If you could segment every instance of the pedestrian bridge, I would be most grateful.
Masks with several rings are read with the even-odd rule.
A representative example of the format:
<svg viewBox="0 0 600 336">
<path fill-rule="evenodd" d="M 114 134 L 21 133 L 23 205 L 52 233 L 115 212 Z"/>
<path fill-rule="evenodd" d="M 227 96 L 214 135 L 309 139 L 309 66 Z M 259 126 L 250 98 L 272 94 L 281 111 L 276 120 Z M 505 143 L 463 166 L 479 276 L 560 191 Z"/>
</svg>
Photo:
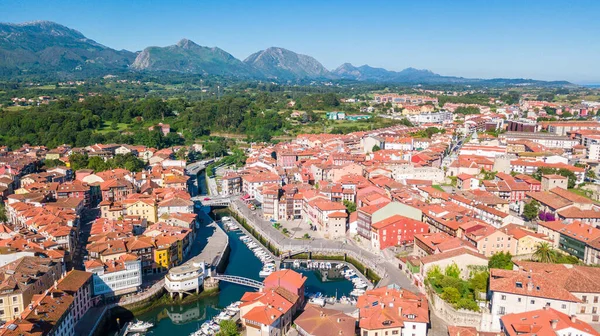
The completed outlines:
<svg viewBox="0 0 600 336">
<path fill-rule="evenodd" d="M 196 201 L 200 202 L 204 206 L 228 206 L 231 202 L 231 198 L 228 196 L 219 196 L 215 197 L 203 196 L 198 196 L 190 198 L 192 201 Z"/>
<path fill-rule="evenodd" d="M 216 274 L 212 276 L 213 278 L 218 280 L 245 286 L 255 288 L 260 290 L 264 287 L 264 283 L 251 279 L 238 276 L 220 274 Z"/>
</svg>

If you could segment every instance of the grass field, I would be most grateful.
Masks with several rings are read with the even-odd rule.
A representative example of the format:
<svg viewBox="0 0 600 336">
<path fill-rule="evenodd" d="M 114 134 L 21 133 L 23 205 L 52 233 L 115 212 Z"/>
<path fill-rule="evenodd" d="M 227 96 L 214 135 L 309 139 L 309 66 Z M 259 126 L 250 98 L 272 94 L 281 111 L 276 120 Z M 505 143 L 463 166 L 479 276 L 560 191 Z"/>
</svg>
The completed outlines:
<svg viewBox="0 0 600 336">
<path fill-rule="evenodd" d="M 13 106 L 8 106 L 3 109 L 5 109 L 9 111 L 15 111 L 24 110 L 30 108 L 30 106 L 20 106 L 17 105 Z"/>
<path fill-rule="evenodd" d="M 54 90 L 56 89 L 56 85 L 44 85 L 42 86 L 35 86 L 27 87 L 27 89 L 32 89 L 49 90 Z"/>
<path fill-rule="evenodd" d="M 106 133 L 114 131 L 118 131 L 116 132 L 122 131 L 128 128 L 128 124 L 124 123 L 118 123 L 117 125 L 117 129 L 115 130 L 111 128 L 112 124 L 110 123 L 105 122 L 102 128 L 96 131 L 99 133 Z"/>
</svg>

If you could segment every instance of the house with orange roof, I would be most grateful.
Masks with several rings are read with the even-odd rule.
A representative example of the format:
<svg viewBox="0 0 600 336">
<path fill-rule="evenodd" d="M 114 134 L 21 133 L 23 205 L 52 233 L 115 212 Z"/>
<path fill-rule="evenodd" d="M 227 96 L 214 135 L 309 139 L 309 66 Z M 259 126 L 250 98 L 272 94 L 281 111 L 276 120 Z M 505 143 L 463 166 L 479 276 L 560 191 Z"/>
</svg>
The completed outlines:
<svg viewBox="0 0 600 336">
<path fill-rule="evenodd" d="M 312 304 L 306 306 L 301 315 L 294 320 L 294 323 L 300 335 L 315 336 L 327 336 L 331 335 L 348 336 L 353 336 L 357 334 L 356 326 L 358 321 L 357 319 L 338 310 L 323 308 Z"/>
<path fill-rule="evenodd" d="M 535 232 L 523 226 L 515 224 L 510 224 L 499 229 L 504 232 L 508 235 L 512 237 L 512 240 L 516 245 L 515 255 L 519 256 L 526 255 L 530 255 L 535 252 L 538 245 L 545 242 L 548 243 L 552 243 L 550 239 L 543 234 Z"/>
<path fill-rule="evenodd" d="M 100 188 L 102 196 L 102 200 L 104 201 L 108 200 L 113 202 L 117 201 L 121 201 L 127 198 L 127 196 L 135 192 L 135 188 L 133 184 L 127 180 L 123 178 L 117 179 L 110 179 L 105 181 L 100 184 Z"/>
<path fill-rule="evenodd" d="M 302 217 L 310 224 L 316 226 L 317 230 L 322 231 L 325 236 L 332 239 L 345 236 L 346 231 L 347 215 L 346 208 L 342 203 L 333 201 L 323 198 L 315 198 L 307 203 L 303 210 L 303 214 Z"/>
<path fill-rule="evenodd" d="M 491 299 L 491 311 L 493 320 L 502 316 L 506 314 L 522 313 L 533 310 L 549 307 L 569 316 L 575 316 L 585 322 L 590 323 L 597 323 L 599 319 L 598 314 L 600 307 L 600 271 L 595 267 L 564 264 L 551 264 L 514 260 L 515 266 L 513 270 L 506 270 L 494 269 L 490 270 L 490 276 L 489 295 Z M 500 327 L 497 321 L 493 321 L 492 328 L 497 331 Z"/>
<path fill-rule="evenodd" d="M 258 293 L 251 292 L 244 294 L 241 299 L 240 310 L 240 315 L 242 323 L 246 329 L 246 335 L 251 336 L 262 336 L 283 335 L 287 333 L 291 327 L 293 314 L 293 308 L 299 298 L 282 287 L 271 288 Z"/>
<path fill-rule="evenodd" d="M 385 335 L 405 335 L 426 336 L 429 322 L 429 314 L 427 298 L 422 294 L 415 294 L 404 289 L 399 289 L 388 287 L 383 287 L 366 291 L 364 295 L 358 297 L 356 306 L 359 310 L 359 321 L 360 335 L 366 336 Z"/>
<path fill-rule="evenodd" d="M 424 257 L 428 255 L 441 253 L 450 251 L 464 247 L 476 251 L 476 249 L 470 244 L 464 240 L 457 237 L 450 236 L 444 232 L 436 232 L 436 233 L 414 234 L 414 246 L 413 255 L 420 257 Z"/>
<path fill-rule="evenodd" d="M 471 244 L 481 254 L 487 257 L 490 257 L 496 253 L 507 252 L 512 255 L 516 255 L 517 244 L 512 237 L 504 231 L 482 222 L 471 222 L 461 225 L 460 230 L 462 238 Z"/>
<path fill-rule="evenodd" d="M 501 317 L 501 328 L 507 336 L 534 335 L 544 336 L 565 335 L 596 336 L 600 335 L 594 328 L 587 323 L 577 318 L 573 315 L 568 315 L 550 307 L 546 306 L 541 309 L 521 313 L 509 314 Z"/>
</svg>

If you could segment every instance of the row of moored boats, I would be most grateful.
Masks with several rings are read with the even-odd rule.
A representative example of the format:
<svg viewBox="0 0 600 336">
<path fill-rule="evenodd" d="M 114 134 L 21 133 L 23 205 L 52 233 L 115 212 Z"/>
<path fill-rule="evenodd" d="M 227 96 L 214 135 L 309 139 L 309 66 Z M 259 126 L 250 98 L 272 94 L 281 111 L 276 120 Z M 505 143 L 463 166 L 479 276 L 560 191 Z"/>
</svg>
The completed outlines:
<svg viewBox="0 0 600 336">
<path fill-rule="evenodd" d="M 240 236 L 240 240 L 246 245 L 263 264 L 263 269 L 259 272 L 259 276 L 263 277 L 267 277 L 276 270 L 276 267 L 274 259 L 263 247 L 254 241 L 254 239 L 246 235 L 242 235 L 244 236 Z"/>
<path fill-rule="evenodd" d="M 239 314 L 241 301 L 236 301 L 227 307 L 216 316 L 209 320 L 204 322 L 194 333 L 190 334 L 190 336 L 211 336 L 219 333 L 220 329 L 220 323 L 223 321 L 231 320 L 235 318 Z"/>
</svg>

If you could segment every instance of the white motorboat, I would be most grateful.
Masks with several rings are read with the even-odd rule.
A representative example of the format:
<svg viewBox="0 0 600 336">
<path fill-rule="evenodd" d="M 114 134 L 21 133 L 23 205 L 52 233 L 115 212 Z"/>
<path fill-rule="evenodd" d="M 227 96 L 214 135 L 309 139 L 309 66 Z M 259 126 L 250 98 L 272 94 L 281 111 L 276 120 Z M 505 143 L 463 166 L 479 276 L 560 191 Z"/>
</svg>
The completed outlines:
<svg viewBox="0 0 600 336">
<path fill-rule="evenodd" d="M 300 262 L 296 260 L 296 261 L 293 262 L 293 268 L 300 268 Z"/>
<path fill-rule="evenodd" d="M 310 302 L 316 305 L 318 305 L 322 307 L 324 306 L 326 302 L 324 298 L 322 297 L 318 297 L 320 298 L 314 298 L 310 300 Z"/>
<path fill-rule="evenodd" d="M 220 326 L 216 323 L 211 323 L 210 328 L 212 330 L 217 333 L 220 331 Z"/>
<path fill-rule="evenodd" d="M 325 269 L 326 268 L 326 264 L 323 262 L 322 261 L 319 265 L 320 270 L 321 269 Z"/>
<path fill-rule="evenodd" d="M 367 287 L 369 285 L 363 281 L 355 283 L 354 284 L 355 288 L 359 289 L 363 289 Z"/>
<path fill-rule="evenodd" d="M 230 320 L 231 318 L 231 316 L 225 311 L 223 311 L 217 315 L 216 320 L 221 321 Z"/>
<path fill-rule="evenodd" d="M 262 277 L 266 277 L 273 273 L 275 270 L 275 266 L 273 265 L 265 265 L 261 271 L 259 272 L 259 276 Z"/>
<path fill-rule="evenodd" d="M 350 269 L 343 275 L 346 276 L 344 277 L 348 279 L 354 276 L 356 276 L 356 272 L 354 270 Z"/>
<path fill-rule="evenodd" d="M 364 294 L 365 292 L 365 290 L 361 289 L 355 289 L 349 293 L 351 294 L 349 295 L 354 296 L 360 296 Z"/>
<path fill-rule="evenodd" d="M 231 218 L 227 216 L 224 216 L 220 219 L 223 221 L 231 221 Z"/>
<path fill-rule="evenodd" d="M 327 269 L 331 269 L 332 268 L 332 264 L 330 262 L 326 262 L 325 264 L 325 268 Z"/>
<path fill-rule="evenodd" d="M 136 321 L 129 326 L 128 331 L 129 332 L 145 332 L 154 326 L 154 324 L 150 322 L 140 321 Z"/>
</svg>

